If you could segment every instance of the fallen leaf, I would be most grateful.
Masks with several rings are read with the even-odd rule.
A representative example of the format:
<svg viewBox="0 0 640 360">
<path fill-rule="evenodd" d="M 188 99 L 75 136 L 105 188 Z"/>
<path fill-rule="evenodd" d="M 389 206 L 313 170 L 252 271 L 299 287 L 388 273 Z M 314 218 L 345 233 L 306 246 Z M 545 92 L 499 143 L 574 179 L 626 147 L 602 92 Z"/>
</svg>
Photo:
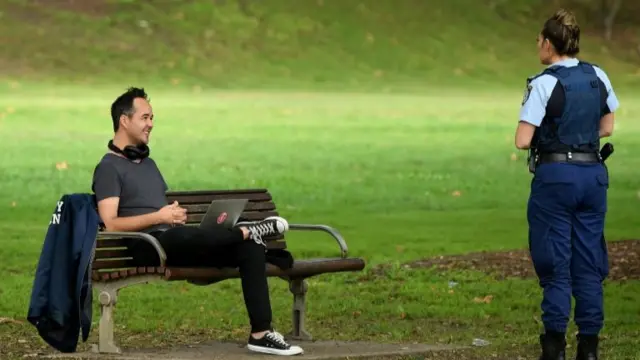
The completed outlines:
<svg viewBox="0 0 640 360">
<path fill-rule="evenodd" d="M 368 33 L 367 32 L 366 38 L 367 42 L 372 43 L 376 40 L 375 39 L 373 35 L 374 34 Z"/>
<path fill-rule="evenodd" d="M 493 297 L 492 295 L 488 295 L 482 298 L 480 297 L 476 297 L 472 300 L 476 303 L 484 303 L 488 304 L 492 302 Z"/>
<path fill-rule="evenodd" d="M 513 153 L 512 153 L 510 158 L 511 158 L 512 161 L 516 161 L 517 159 L 517 154 Z"/>
<path fill-rule="evenodd" d="M 179 84 L 180 83 L 180 79 L 176 78 L 172 78 L 171 80 L 171 84 L 174 85 L 174 86 Z"/>
<path fill-rule="evenodd" d="M 66 170 L 68 167 L 68 163 L 65 161 L 61 161 L 63 162 L 56 163 L 56 169 L 60 171 L 62 170 Z"/>
<path fill-rule="evenodd" d="M 400 318 L 403 319 L 407 318 L 406 317 L 406 313 L 404 312 L 403 312 L 400 314 Z"/>
<path fill-rule="evenodd" d="M 359 317 L 361 314 L 361 312 L 359 311 L 354 311 L 353 314 L 354 319 L 355 317 Z"/>
<path fill-rule="evenodd" d="M 452 192 L 452 196 L 457 197 L 461 196 L 461 192 L 457 190 Z"/>
</svg>

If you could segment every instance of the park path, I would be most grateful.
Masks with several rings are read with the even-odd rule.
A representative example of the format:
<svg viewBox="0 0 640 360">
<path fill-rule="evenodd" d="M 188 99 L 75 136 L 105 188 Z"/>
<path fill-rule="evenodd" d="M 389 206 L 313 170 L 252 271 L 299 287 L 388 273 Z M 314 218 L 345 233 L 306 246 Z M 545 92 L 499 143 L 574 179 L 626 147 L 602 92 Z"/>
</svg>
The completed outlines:
<svg viewBox="0 0 640 360">
<path fill-rule="evenodd" d="M 93 359 L 126 360 L 204 360 L 238 360 L 273 359 L 277 357 L 270 355 L 265 355 L 250 353 L 241 343 L 225 343 L 218 342 L 208 344 L 159 350 L 149 349 L 126 351 L 119 355 L 106 355 L 91 353 L 61 354 L 51 355 L 47 358 L 56 359 Z M 305 342 L 300 344 L 305 350 L 305 354 L 294 358 L 314 360 L 319 360 L 353 358 L 372 358 L 391 356 L 405 356 L 460 349 L 461 347 L 442 345 L 410 344 L 386 344 L 371 342 L 354 342 L 318 341 L 316 342 Z"/>
</svg>

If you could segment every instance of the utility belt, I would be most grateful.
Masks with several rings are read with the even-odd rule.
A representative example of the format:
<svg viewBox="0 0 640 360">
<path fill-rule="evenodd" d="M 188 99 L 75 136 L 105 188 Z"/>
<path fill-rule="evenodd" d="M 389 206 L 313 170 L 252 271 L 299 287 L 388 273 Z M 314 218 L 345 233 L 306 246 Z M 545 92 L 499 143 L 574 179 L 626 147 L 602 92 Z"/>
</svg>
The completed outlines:
<svg viewBox="0 0 640 360">
<path fill-rule="evenodd" d="M 613 145 L 607 142 L 599 152 L 591 152 L 587 153 L 583 152 L 549 153 L 538 153 L 540 152 L 531 153 L 529 157 L 529 172 L 534 173 L 537 166 L 541 164 L 554 163 L 600 163 L 604 164 L 605 160 L 613 153 Z"/>
<path fill-rule="evenodd" d="M 570 152 L 566 153 L 544 153 L 538 154 L 537 164 L 556 163 L 598 163 L 602 162 L 600 155 L 597 153 L 583 153 Z"/>
</svg>

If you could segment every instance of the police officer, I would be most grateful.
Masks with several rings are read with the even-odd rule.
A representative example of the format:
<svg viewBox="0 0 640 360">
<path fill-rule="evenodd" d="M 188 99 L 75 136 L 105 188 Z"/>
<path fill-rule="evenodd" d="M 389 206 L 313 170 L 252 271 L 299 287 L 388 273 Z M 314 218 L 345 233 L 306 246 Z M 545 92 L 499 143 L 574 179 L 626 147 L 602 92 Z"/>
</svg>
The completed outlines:
<svg viewBox="0 0 640 360">
<path fill-rule="evenodd" d="M 608 273 L 608 257 L 603 232 L 607 203 L 608 173 L 600 155 L 600 138 L 612 135 L 614 114 L 619 104 L 607 75 L 597 66 L 578 60 L 580 29 L 572 13 L 560 9 L 546 21 L 536 41 L 541 63 L 548 66 L 542 73 L 528 79 L 515 138 L 515 144 L 518 149 L 529 149 L 532 154 L 531 170 L 534 174 L 527 210 L 530 255 L 543 292 L 541 307 L 545 333 L 539 336 L 542 353 L 540 360 L 565 360 L 565 334 L 571 310 L 571 295 L 576 299 L 574 319 L 579 330 L 576 360 L 598 360 L 598 335 L 603 325 L 603 281 Z"/>
</svg>

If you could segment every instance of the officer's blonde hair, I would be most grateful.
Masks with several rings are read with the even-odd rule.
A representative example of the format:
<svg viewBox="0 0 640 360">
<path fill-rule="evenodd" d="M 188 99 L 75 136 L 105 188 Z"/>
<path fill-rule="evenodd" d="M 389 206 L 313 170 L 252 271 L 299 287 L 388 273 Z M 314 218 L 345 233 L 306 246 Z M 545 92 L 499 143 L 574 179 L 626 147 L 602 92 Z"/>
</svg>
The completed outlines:
<svg viewBox="0 0 640 360">
<path fill-rule="evenodd" d="M 558 55 L 576 56 L 579 52 L 580 28 L 573 13 L 570 11 L 564 9 L 560 9 L 553 14 L 545 23 L 541 33 L 543 37 L 549 40 L 554 47 Z"/>
</svg>

